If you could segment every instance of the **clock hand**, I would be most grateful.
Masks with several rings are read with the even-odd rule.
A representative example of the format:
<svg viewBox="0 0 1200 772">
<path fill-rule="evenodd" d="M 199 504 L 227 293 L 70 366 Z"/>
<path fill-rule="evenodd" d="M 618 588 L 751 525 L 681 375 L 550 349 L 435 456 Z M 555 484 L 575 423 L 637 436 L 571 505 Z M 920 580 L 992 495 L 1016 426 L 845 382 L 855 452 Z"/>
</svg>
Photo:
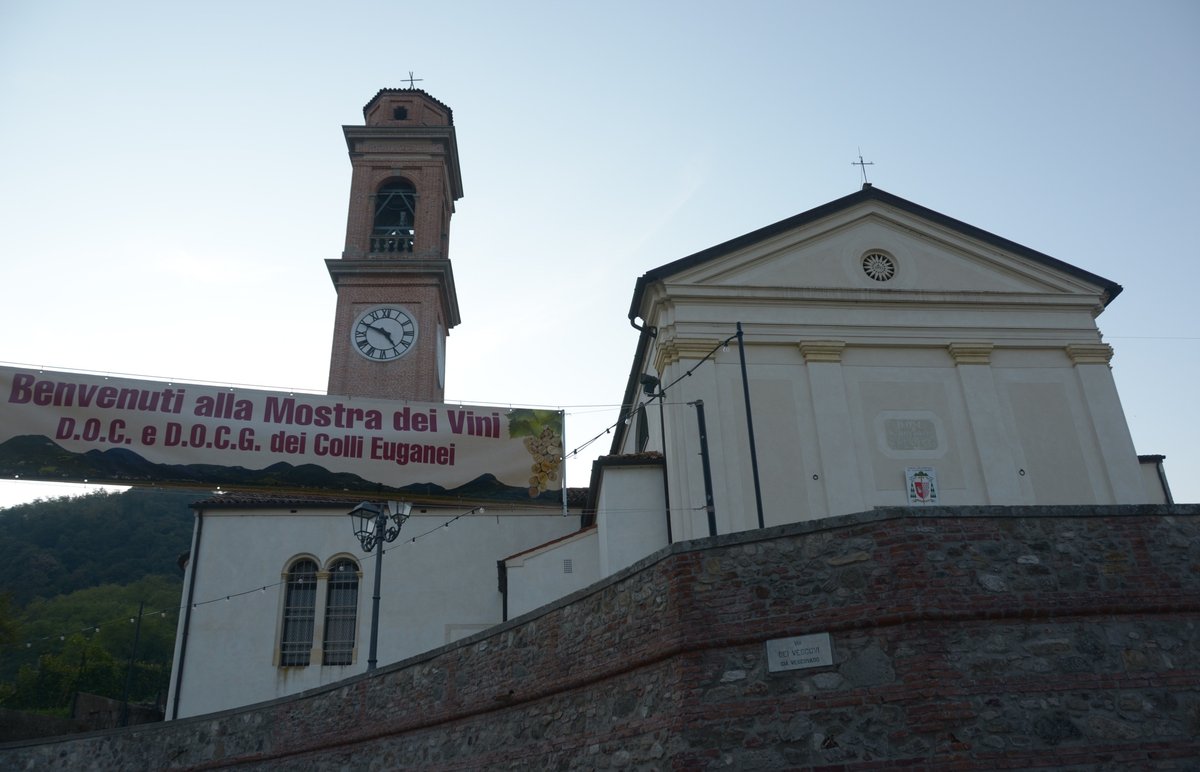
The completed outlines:
<svg viewBox="0 0 1200 772">
<path fill-rule="evenodd" d="M 381 327 L 375 326 L 371 326 L 367 329 L 373 330 L 380 333 L 386 337 L 391 344 L 395 345 L 395 341 L 390 333 L 387 329 Z"/>
</svg>

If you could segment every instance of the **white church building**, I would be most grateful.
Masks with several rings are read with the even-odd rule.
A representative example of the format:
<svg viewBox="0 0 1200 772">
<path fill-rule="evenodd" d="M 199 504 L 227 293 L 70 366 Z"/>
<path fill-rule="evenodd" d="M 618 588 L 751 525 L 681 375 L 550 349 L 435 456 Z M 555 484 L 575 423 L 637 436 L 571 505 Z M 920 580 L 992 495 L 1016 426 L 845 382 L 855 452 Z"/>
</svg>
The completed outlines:
<svg viewBox="0 0 1200 772">
<path fill-rule="evenodd" d="M 595 462 L 590 485 L 552 506 L 411 500 L 412 515 L 383 558 L 378 660 L 383 666 L 475 634 L 620 571 L 670 543 L 891 506 L 1117 504 L 1171 503 L 1159 458 L 1137 456 L 1095 318 L 1122 290 L 1116 283 L 866 184 L 860 191 L 649 271 L 636 280 L 627 318 L 640 332 L 610 454 Z M 233 494 L 198 502 L 166 716 L 194 716 L 285 696 L 366 671 L 375 558 L 364 554 L 346 515 L 358 501 Z M 441 403 L 444 391 L 444 339 L 459 318 L 448 248 L 451 215 L 462 188 L 451 110 L 422 90 L 382 90 L 364 107 L 365 125 L 344 127 L 353 169 L 346 243 L 342 258 L 326 261 L 338 295 L 329 394 Z M 398 307 L 421 332 L 412 348 L 384 361 L 356 351 L 354 326 L 364 313 Z"/>
</svg>

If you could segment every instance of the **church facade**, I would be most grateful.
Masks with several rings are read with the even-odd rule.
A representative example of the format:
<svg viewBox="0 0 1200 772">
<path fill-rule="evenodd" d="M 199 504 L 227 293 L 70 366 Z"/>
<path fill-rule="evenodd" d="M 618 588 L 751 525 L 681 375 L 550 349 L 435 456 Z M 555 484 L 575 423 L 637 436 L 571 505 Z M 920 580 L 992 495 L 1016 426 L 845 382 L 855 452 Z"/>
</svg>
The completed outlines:
<svg viewBox="0 0 1200 772">
<path fill-rule="evenodd" d="M 678 384 L 666 393 L 664 421 L 648 420 L 649 435 L 664 425 L 667 435 L 659 450 L 680 449 L 693 463 L 671 465 L 670 492 L 678 500 L 694 499 L 702 475 L 694 442 L 695 422 L 684 404 L 701 400 L 711 417 L 707 424 L 714 487 L 720 533 L 909 503 L 1028 505 L 1141 503 L 1146 499 L 1142 476 L 1109 365 L 1112 354 L 1094 320 L 1122 289 L 1113 282 L 865 184 L 861 191 L 697 254 L 654 269 L 638 279 L 629 315 L 643 330 L 635 361 L 636 383 Z M 765 523 L 757 523 L 753 481 L 735 471 L 751 458 L 745 403 L 763 418 L 754 425 Z M 677 516 L 673 530 L 683 539 L 706 532 L 703 523 Z M 925 498 L 910 490 L 913 470 L 922 470 L 935 488 Z M 613 452 L 633 452 L 638 437 L 628 430 L 614 442 Z M 744 333 L 741 355 L 732 339 L 740 323 Z M 625 403 L 638 394 L 632 378 Z"/>
<path fill-rule="evenodd" d="M 1110 280 L 865 184 L 861 191 L 652 270 L 637 279 L 628 317 L 641 332 L 623 399 L 624 413 L 609 454 L 595 465 L 584 524 L 603 577 L 668 543 L 896 506 L 1031 506 L 1172 503 L 1159 457 L 1136 454 L 1110 368 L 1113 349 L 1105 343 L 1095 320 L 1122 289 Z M 515 557 L 510 587 L 523 611 L 540 605 L 545 580 L 523 555 Z M 537 551 L 538 564 L 553 572 L 559 556 L 551 549 Z"/>
<path fill-rule="evenodd" d="M 644 273 L 637 281 L 627 316 L 640 333 L 610 454 L 596 462 L 589 486 L 555 509 L 418 501 L 395 551 L 383 558 L 380 663 L 394 662 L 512 619 L 629 567 L 667 544 L 886 508 L 1171 503 L 1158 458 L 1137 456 L 1109 367 L 1113 351 L 1103 340 L 1095 319 L 1122 289 L 1112 281 L 865 184 L 861 191 Z M 354 502 L 235 497 L 198 503 L 196 533 L 188 568 L 168 717 L 185 717 L 272 699 L 363 672 L 374 560 L 362 554 L 345 515 Z M 421 90 L 384 90 L 364 108 L 365 126 L 344 128 L 353 168 L 345 252 L 327 265 L 338 293 L 329 393 L 440 402 L 444 393 L 445 338 L 459 320 L 448 249 L 451 215 L 462 188 L 451 110 Z M 251 586 L 260 592 L 222 599 Z"/>
</svg>

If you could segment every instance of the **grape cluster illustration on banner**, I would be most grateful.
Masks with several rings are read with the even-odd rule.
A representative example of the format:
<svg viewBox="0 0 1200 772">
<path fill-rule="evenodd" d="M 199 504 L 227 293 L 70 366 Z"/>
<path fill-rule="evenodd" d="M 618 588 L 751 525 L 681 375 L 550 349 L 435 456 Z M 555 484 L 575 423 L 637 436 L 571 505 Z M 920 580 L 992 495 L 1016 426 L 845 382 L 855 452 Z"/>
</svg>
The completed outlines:
<svg viewBox="0 0 1200 772">
<path fill-rule="evenodd" d="M 510 412 L 508 416 L 509 435 L 514 438 L 523 437 L 523 442 L 532 459 L 529 481 L 529 496 L 533 498 L 557 485 L 563 455 L 562 416 L 560 411 L 518 409 Z"/>
</svg>

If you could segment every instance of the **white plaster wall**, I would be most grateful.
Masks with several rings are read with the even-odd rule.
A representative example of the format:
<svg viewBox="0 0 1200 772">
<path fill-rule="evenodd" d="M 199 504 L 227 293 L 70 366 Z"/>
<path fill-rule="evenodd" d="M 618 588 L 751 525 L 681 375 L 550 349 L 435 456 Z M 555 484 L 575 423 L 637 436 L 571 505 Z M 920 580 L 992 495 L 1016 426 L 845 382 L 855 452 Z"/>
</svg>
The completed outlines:
<svg viewBox="0 0 1200 772">
<path fill-rule="evenodd" d="M 599 534 L 599 564 L 601 577 L 609 576 L 668 544 L 662 468 L 658 465 L 648 466 L 611 466 L 604 469 L 596 515 Z"/>
<path fill-rule="evenodd" d="M 797 343 L 812 339 L 800 325 L 791 329 L 796 341 L 786 346 L 779 337 L 788 313 L 782 311 L 760 337 L 751 326 L 746 349 L 766 526 L 852 512 L 876 506 L 906 505 L 905 468 L 932 465 L 938 473 L 940 504 L 1128 504 L 1148 501 L 1122 409 L 1107 365 L 1074 363 L 1068 355 L 1065 334 L 1035 346 L 981 341 L 994 347 L 991 364 L 956 363 L 948 346 L 962 342 L 951 336 L 933 343 L 898 314 L 887 344 L 848 339 L 840 362 L 805 362 Z M 667 363 L 662 378 L 667 383 L 682 378 L 672 389 L 667 408 L 667 455 L 674 539 L 691 539 L 708 535 L 695 401 L 704 400 L 718 533 L 758 528 L 739 360 L 733 344 L 684 377 L 700 356 Z M 920 420 L 937 430 L 935 445 L 909 448 L 887 444 L 887 421 Z M 1022 308 L 990 312 L 997 340 L 1021 325 Z M 713 312 L 732 313 L 722 305 Z"/>
<path fill-rule="evenodd" d="M 936 470 L 939 487 L 939 503 L 951 505 L 988 503 L 957 371 L 946 351 L 917 349 L 908 367 L 873 364 L 871 352 L 856 352 L 845 359 L 860 363 L 843 367 L 851 407 L 856 443 L 861 460 L 859 485 L 863 491 L 865 506 L 907 506 L 906 468 L 931 466 Z M 889 424 L 902 421 L 917 422 L 930 431 L 930 443 L 898 443 L 888 432 Z"/>
<path fill-rule="evenodd" d="M 1140 469 L 1148 503 L 1155 504 L 1170 504 L 1168 493 L 1164 488 L 1160 474 L 1159 461 L 1148 461 L 1140 463 Z"/>
<path fill-rule="evenodd" d="M 323 510 L 213 510 L 205 512 L 198 557 L 191 566 L 196 578 L 187 643 L 177 717 L 201 714 L 283 696 L 362 672 L 366 668 L 375 559 L 362 553 L 346 512 Z M 502 621 L 501 598 L 497 587 L 496 560 L 569 533 L 578 527 L 578 516 L 538 513 L 488 512 L 470 516 L 443 527 L 444 523 L 464 510 L 416 509 L 399 537 L 383 556 L 378 664 L 384 665 L 460 638 Z M 335 555 L 355 555 L 362 569 L 359 591 L 358 645 L 352 666 L 322 666 L 316 658 L 308 667 L 279 668 L 275 664 L 283 595 L 281 573 L 296 555 L 309 555 L 324 569 Z"/>
<path fill-rule="evenodd" d="M 508 615 L 510 619 L 563 597 L 600 579 L 598 536 L 598 529 L 590 528 L 537 550 L 506 560 L 508 587 Z"/>
</svg>

